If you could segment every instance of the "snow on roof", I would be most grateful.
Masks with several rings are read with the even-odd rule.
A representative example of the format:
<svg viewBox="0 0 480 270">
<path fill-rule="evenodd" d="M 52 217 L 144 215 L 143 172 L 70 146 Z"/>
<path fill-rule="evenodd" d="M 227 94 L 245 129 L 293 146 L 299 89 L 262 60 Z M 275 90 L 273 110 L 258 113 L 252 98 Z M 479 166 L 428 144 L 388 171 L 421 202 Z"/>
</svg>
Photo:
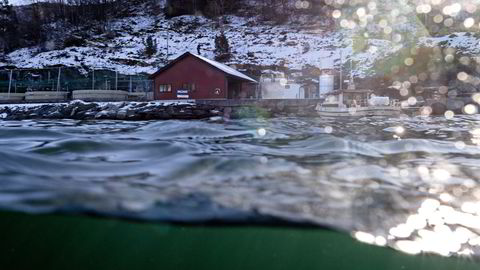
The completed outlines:
<svg viewBox="0 0 480 270">
<path fill-rule="evenodd" d="M 194 56 L 204 61 L 230 75 L 244 79 L 256 83 L 256 80 L 253 79 L 249 77 L 234 69 L 223 64 L 209 59 L 202 56 L 191 53 Z"/>
</svg>

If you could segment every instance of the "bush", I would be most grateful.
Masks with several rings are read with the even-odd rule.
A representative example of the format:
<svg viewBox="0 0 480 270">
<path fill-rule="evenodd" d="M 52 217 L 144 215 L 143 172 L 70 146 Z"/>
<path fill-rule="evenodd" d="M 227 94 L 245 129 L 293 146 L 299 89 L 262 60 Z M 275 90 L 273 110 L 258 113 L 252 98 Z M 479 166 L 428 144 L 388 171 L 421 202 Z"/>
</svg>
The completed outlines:
<svg viewBox="0 0 480 270">
<path fill-rule="evenodd" d="M 85 41 L 81 37 L 75 36 L 70 36 L 66 38 L 63 43 L 64 48 L 71 47 L 81 47 L 85 45 Z"/>
<path fill-rule="evenodd" d="M 217 54 L 219 55 L 215 56 L 215 60 L 221 62 L 225 62 L 229 60 L 232 56 L 232 54 L 230 53 L 223 53 L 221 54 Z"/>
</svg>

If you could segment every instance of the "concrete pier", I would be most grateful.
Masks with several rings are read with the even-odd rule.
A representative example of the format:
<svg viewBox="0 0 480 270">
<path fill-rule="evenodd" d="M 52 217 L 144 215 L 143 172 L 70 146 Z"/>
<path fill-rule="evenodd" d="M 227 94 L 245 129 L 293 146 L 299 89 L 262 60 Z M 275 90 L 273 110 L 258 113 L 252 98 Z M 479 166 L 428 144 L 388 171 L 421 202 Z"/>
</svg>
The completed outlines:
<svg viewBox="0 0 480 270">
<path fill-rule="evenodd" d="M 25 95 L 25 101 L 30 102 L 56 102 L 67 101 L 68 97 L 68 92 L 58 91 L 37 91 L 33 92 L 26 92 Z"/>
<path fill-rule="evenodd" d="M 72 92 L 72 100 L 95 101 L 101 102 L 108 101 L 126 101 L 129 93 L 127 91 L 107 90 L 76 90 Z"/>
<path fill-rule="evenodd" d="M 23 101 L 25 97 L 25 94 L 21 93 L 0 93 L 0 102 L 5 103 L 14 103 Z"/>
</svg>

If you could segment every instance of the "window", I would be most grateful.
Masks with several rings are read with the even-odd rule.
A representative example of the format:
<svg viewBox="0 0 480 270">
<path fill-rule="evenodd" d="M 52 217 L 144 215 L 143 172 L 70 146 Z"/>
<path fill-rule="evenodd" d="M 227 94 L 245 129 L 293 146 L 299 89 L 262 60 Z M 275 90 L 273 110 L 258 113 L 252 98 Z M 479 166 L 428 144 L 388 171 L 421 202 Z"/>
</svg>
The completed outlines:
<svg viewBox="0 0 480 270">
<path fill-rule="evenodd" d="M 181 90 L 185 90 L 192 91 L 192 92 L 196 90 L 196 86 L 195 83 L 184 83 Z"/>
<path fill-rule="evenodd" d="M 159 92 L 171 92 L 172 90 L 171 84 L 162 84 L 164 85 L 160 85 L 159 88 Z"/>
</svg>

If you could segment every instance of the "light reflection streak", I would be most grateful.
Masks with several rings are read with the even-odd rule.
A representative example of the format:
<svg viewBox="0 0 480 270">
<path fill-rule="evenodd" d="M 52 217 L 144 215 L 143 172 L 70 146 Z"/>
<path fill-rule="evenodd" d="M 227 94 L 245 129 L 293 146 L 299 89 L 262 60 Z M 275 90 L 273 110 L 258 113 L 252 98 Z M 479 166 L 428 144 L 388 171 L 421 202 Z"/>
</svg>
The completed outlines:
<svg viewBox="0 0 480 270">
<path fill-rule="evenodd" d="M 424 189 L 431 197 L 424 200 L 416 212 L 406 217 L 405 221 L 389 228 L 386 236 L 378 235 L 363 231 L 357 231 L 352 235 L 361 242 L 383 246 L 388 245 L 410 254 L 433 253 L 445 256 L 455 255 L 462 256 L 470 256 L 480 251 L 480 190 L 468 190 L 477 184 L 472 180 L 463 182 L 462 187 L 449 188 L 448 184 L 457 180 L 454 175 L 457 173 L 448 166 L 421 165 L 410 170 L 391 170 L 391 175 L 404 178 L 412 177 L 415 172 L 422 181 L 431 184 Z M 475 14 L 478 10 L 479 1 L 414 0 L 413 1 L 399 0 L 384 12 L 384 3 L 379 1 L 357 1 L 329 0 L 324 2 L 333 7 L 332 17 L 345 29 L 355 29 L 354 33 L 366 38 L 373 36 L 378 33 L 369 32 L 368 24 L 373 24 L 371 28 L 393 43 L 404 43 L 412 37 L 398 30 L 403 21 L 413 17 L 429 28 L 426 33 L 432 29 L 450 28 L 473 32 L 480 28 L 479 19 Z M 442 73 L 438 69 L 432 68 L 417 74 L 409 74 L 403 79 L 394 76 L 392 88 L 403 98 L 402 107 L 420 106 L 418 113 L 428 119 L 438 109 L 433 105 L 422 104 L 411 94 L 418 84 L 430 80 L 438 80 Z M 478 58 L 463 56 L 461 50 L 433 44 L 433 53 L 439 60 L 433 66 L 440 64 L 450 64 L 468 67 L 477 64 L 477 73 L 467 68 L 454 71 L 455 80 L 459 83 L 478 87 L 480 80 L 477 76 L 480 69 Z M 473 93 L 472 98 L 474 104 L 459 103 L 445 111 L 444 118 L 454 123 L 459 117 L 460 111 L 468 115 L 477 114 L 480 101 L 480 93 Z M 410 69 L 421 64 L 417 48 L 411 48 L 397 63 L 385 69 L 394 75 L 401 69 Z M 460 138 L 453 142 L 456 150 L 470 150 L 470 143 L 480 147 L 480 127 L 470 128 L 471 138 Z M 439 94 L 454 98 L 463 93 L 459 90 L 452 91 L 449 86 L 438 87 Z M 400 139 L 406 130 L 400 126 L 395 129 L 394 139 Z M 463 201 L 462 197 L 465 192 L 472 192 L 468 201 Z M 372 45 L 365 46 L 371 52 L 377 52 L 378 48 Z M 342 5 L 350 5 L 349 9 L 342 9 Z M 401 82 L 408 78 L 408 86 Z M 349 112 L 353 115 L 357 112 L 353 109 Z M 422 92 L 417 92 L 419 97 Z"/>
<path fill-rule="evenodd" d="M 461 210 L 456 209 L 451 206 L 443 204 L 438 200 L 432 199 L 425 199 L 417 212 L 407 217 L 407 221 L 390 229 L 388 238 L 393 246 L 402 251 L 409 254 L 430 253 L 438 254 L 444 256 L 456 255 L 467 256 L 474 254 L 472 247 L 480 246 L 480 236 L 477 234 L 480 229 L 480 203 L 476 202 L 463 203 Z M 470 247 L 465 247 L 468 243 Z"/>
</svg>

